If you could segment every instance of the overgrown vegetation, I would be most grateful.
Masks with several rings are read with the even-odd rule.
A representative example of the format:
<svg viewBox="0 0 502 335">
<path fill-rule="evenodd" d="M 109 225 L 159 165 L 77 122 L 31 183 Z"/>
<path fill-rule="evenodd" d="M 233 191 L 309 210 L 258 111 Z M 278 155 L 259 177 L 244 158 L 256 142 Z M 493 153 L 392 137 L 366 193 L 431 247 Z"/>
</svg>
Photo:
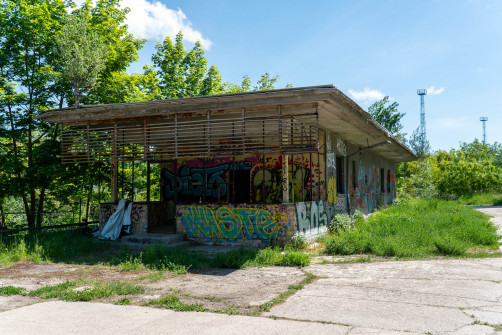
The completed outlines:
<svg viewBox="0 0 502 335">
<path fill-rule="evenodd" d="M 394 205 L 370 216 L 355 229 L 338 230 L 335 234 L 323 237 L 327 253 L 345 255 L 363 253 L 384 256 L 409 257 L 424 257 L 436 255 L 457 256 L 464 255 L 472 248 L 482 248 L 486 250 L 494 250 L 498 248 L 498 238 L 496 229 L 487 216 L 473 209 L 454 202 L 436 199 L 400 198 Z"/>
<path fill-rule="evenodd" d="M 193 252 L 183 247 L 171 248 L 154 245 L 147 246 L 143 252 L 135 253 L 125 249 L 120 249 L 115 243 L 100 240 L 76 233 L 70 230 L 64 231 L 45 231 L 34 233 L 22 233 L 11 236 L 0 236 L 0 265 L 7 265 L 21 261 L 29 261 L 37 263 L 48 262 L 60 262 L 90 264 L 97 264 L 115 266 L 124 271 L 137 270 L 151 270 L 168 271 L 175 274 L 185 274 L 191 269 L 218 268 L 241 268 L 251 266 L 297 266 L 302 267 L 310 264 L 311 255 L 287 245 L 284 249 L 271 247 L 261 250 L 246 248 L 237 249 L 210 256 L 204 254 Z"/>
<path fill-rule="evenodd" d="M 465 198 L 475 200 L 476 196 L 487 193 L 498 193 L 502 191 L 502 146 L 496 143 L 492 145 L 483 143 L 476 140 L 471 143 L 463 143 L 458 150 L 438 151 L 417 161 L 397 164 L 396 177 L 397 188 L 400 193 L 425 198 L 431 198 L 436 197 L 446 199 L 452 199 Z"/>
</svg>

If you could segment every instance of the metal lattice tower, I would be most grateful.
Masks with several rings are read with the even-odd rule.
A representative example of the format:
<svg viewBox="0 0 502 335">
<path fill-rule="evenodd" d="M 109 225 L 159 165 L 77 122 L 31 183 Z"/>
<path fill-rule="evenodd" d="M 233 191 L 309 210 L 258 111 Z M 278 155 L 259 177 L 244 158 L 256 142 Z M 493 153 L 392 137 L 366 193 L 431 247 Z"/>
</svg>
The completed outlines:
<svg viewBox="0 0 502 335">
<path fill-rule="evenodd" d="M 483 124 L 483 143 L 486 143 L 486 121 L 488 121 L 488 117 L 480 117 L 480 120 Z"/>
<path fill-rule="evenodd" d="M 425 142 L 426 137 L 426 133 L 425 116 L 425 110 L 424 97 L 427 93 L 427 89 L 419 89 L 418 88 L 417 93 L 420 97 L 420 133 L 421 137 Z"/>
</svg>

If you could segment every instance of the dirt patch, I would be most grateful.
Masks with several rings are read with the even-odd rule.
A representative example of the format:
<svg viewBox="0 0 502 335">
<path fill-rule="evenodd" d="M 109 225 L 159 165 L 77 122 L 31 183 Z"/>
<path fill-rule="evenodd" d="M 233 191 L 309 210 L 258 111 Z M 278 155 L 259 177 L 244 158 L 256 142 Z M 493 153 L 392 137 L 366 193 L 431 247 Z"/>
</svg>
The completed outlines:
<svg viewBox="0 0 502 335">
<path fill-rule="evenodd" d="M 67 281 L 83 280 L 116 281 L 124 281 L 133 280 L 138 284 L 146 288 L 145 293 L 127 297 L 136 305 L 175 292 L 184 304 L 200 304 L 209 310 L 218 310 L 230 313 L 252 313 L 259 310 L 259 306 L 277 297 L 291 285 L 300 283 L 306 276 L 300 269 L 291 267 L 277 267 L 234 269 L 211 269 L 176 276 L 170 273 L 161 274 L 154 271 L 119 271 L 112 268 L 61 264 L 44 264 L 22 263 L 6 268 L 0 269 L 0 286 L 9 286 L 23 287 L 30 291 L 48 285 L 53 285 Z M 15 296 L 20 299 L 20 304 L 13 304 L 13 308 L 40 301 L 27 297 Z M 114 302 L 122 297 L 114 296 L 105 301 Z"/>
<path fill-rule="evenodd" d="M 281 267 L 268 267 L 264 268 L 228 269 L 214 269 L 167 278 L 154 283 L 147 283 L 147 295 L 157 297 L 177 291 L 179 296 L 184 303 L 193 304 L 201 304 L 206 308 L 213 310 L 233 309 L 242 313 L 249 313 L 254 311 L 262 304 L 274 299 L 281 293 L 287 290 L 290 285 L 298 284 L 305 278 L 305 274 L 297 268 Z"/>
<path fill-rule="evenodd" d="M 9 285 L 26 288 L 28 290 L 33 290 L 48 285 L 53 285 L 69 281 L 83 280 L 114 281 L 120 281 L 132 279 L 144 276 L 150 273 L 150 271 L 120 271 L 104 267 L 89 266 L 83 265 L 53 264 L 37 264 L 27 262 L 23 263 L 18 263 L 10 267 L 0 268 L 0 286 L 7 286 Z"/>
</svg>

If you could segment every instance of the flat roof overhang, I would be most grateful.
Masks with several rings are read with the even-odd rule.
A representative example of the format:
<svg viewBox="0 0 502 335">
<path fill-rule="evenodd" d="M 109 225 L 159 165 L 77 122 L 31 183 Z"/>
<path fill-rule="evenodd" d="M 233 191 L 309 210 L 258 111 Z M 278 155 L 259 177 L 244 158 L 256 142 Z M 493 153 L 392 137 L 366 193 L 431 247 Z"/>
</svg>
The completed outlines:
<svg viewBox="0 0 502 335">
<path fill-rule="evenodd" d="M 417 159 L 416 155 L 406 146 L 375 121 L 369 113 L 364 110 L 342 92 L 332 85 L 315 86 L 220 95 L 131 103 L 121 103 L 102 105 L 84 105 L 79 108 L 71 107 L 40 112 L 39 118 L 47 122 L 63 124 L 65 126 L 89 126 L 112 123 L 172 118 L 176 116 L 182 118 L 202 117 L 209 111 L 213 114 L 222 116 L 226 114 L 236 113 L 242 109 L 259 110 L 267 111 L 280 106 L 292 109 L 301 109 L 305 106 L 315 107 L 319 117 L 319 128 L 332 132 L 341 138 L 361 148 L 366 147 L 389 140 L 389 144 L 376 147 L 370 150 L 386 158 L 396 161 L 412 161 Z"/>
</svg>

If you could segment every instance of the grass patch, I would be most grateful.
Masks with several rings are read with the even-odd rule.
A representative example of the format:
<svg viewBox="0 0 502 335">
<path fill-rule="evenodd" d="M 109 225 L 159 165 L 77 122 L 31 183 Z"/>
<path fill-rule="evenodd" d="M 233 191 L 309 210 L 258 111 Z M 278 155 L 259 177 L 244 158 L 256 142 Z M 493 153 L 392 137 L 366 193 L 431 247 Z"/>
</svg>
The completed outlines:
<svg viewBox="0 0 502 335">
<path fill-rule="evenodd" d="M 261 250 L 246 248 L 237 249 L 212 256 L 200 253 L 193 252 L 184 247 L 172 248 L 155 245 L 147 246 L 143 253 L 136 253 L 124 248 L 120 249 L 113 243 L 74 233 L 70 230 L 63 231 L 45 231 L 34 233 L 22 233 L 12 236 L 0 237 L 0 266 L 23 261 L 28 261 L 37 263 L 48 262 L 57 262 L 114 266 L 123 271 L 154 270 L 163 272 L 168 271 L 177 275 L 185 274 L 191 269 L 198 270 L 208 268 L 243 268 L 249 266 L 296 266 L 303 267 L 310 264 L 310 254 L 298 250 L 301 240 L 293 246 L 287 245 L 284 249 L 276 248 L 269 248 Z"/>
<path fill-rule="evenodd" d="M 40 297 L 44 299 L 58 298 L 64 301 L 93 301 L 91 300 L 106 298 L 115 295 L 130 295 L 144 293 L 145 289 L 144 287 L 125 282 L 120 282 L 116 281 L 110 282 L 95 282 L 90 285 L 84 286 L 86 282 L 73 282 L 67 281 L 67 282 L 55 285 L 46 286 L 29 292 L 29 295 Z M 81 289 L 76 287 L 81 286 Z"/>
<path fill-rule="evenodd" d="M 118 305 L 130 305 L 132 303 L 130 299 L 128 298 L 123 298 L 119 299 L 113 304 Z"/>
<path fill-rule="evenodd" d="M 274 306 L 282 303 L 286 301 L 289 297 L 293 295 L 298 291 L 304 288 L 305 285 L 310 283 L 318 277 L 309 272 L 304 271 L 306 277 L 298 284 L 289 286 L 287 291 L 282 292 L 279 296 L 259 306 L 259 312 L 268 312 Z"/>
<path fill-rule="evenodd" d="M 143 303 L 143 306 L 153 306 L 161 308 L 171 309 L 177 311 L 195 311 L 202 312 L 207 310 L 200 304 L 186 304 L 181 301 L 177 293 L 175 292 L 161 297 L 160 298 L 151 300 L 147 302 Z"/>
<path fill-rule="evenodd" d="M 502 206 L 502 194 L 498 193 L 480 193 L 482 194 L 477 194 L 465 195 L 456 200 L 460 204 L 466 205 L 489 206 Z"/>
<path fill-rule="evenodd" d="M 6 236 L 0 235 L 0 265 L 8 265 L 22 261 L 29 261 L 37 263 L 48 262 L 85 263 L 103 262 L 112 258 L 117 254 L 116 248 L 108 242 L 73 232 L 69 230 L 54 231 L 22 232 L 15 235 Z"/>
<path fill-rule="evenodd" d="M 218 254 L 213 258 L 211 263 L 213 267 L 222 268 L 241 268 L 246 267 L 248 263 L 255 259 L 255 258 L 258 253 L 258 251 L 254 249 L 250 249 L 240 248 L 242 249 L 232 250 L 226 253 Z"/>
<path fill-rule="evenodd" d="M 10 286 L 11 285 L 7 286 L 0 287 L 0 295 L 5 296 L 18 295 L 22 295 L 26 294 L 26 290 L 25 288 Z"/>
<path fill-rule="evenodd" d="M 340 231 L 336 234 L 323 237 L 327 254 L 347 255 L 352 254 L 371 254 L 381 256 L 392 256 L 402 258 L 417 258 L 440 255 L 453 256 L 460 256 L 465 255 L 467 251 L 478 248 L 494 250 L 498 249 L 498 238 L 495 227 L 489 220 L 488 216 L 472 208 L 461 205 L 457 202 L 439 200 L 435 199 L 427 200 L 416 198 L 406 198 L 399 201 L 394 205 L 369 217 L 355 229 Z"/>
<path fill-rule="evenodd" d="M 256 266 L 260 267 L 267 266 L 293 266 L 304 267 L 310 265 L 311 259 L 311 255 L 302 251 L 298 251 L 287 247 L 283 250 L 279 248 L 274 248 L 270 247 L 265 249 L 259 250 L 254 259 L 248 260 L 245 264 L 245 266 Z"/>
</svg>

